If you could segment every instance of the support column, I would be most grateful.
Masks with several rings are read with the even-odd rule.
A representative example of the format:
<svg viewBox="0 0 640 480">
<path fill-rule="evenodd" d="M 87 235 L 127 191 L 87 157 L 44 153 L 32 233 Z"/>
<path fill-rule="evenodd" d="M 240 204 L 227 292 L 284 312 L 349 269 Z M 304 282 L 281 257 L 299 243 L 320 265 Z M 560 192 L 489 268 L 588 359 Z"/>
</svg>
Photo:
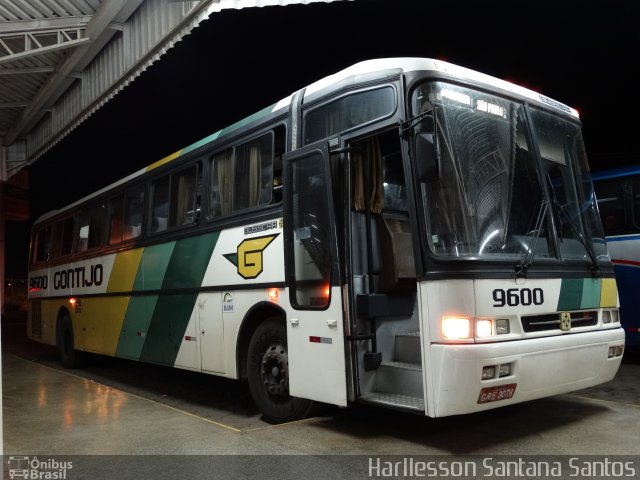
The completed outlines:
<svg viewBox="0 0 640 480">
<path fill-rule="evenodd" d="M 4 308 L 4 289 L 5 281 L 4 277 L 5 257 L 4 211 L 2 197 L 3 185 L 6 179 L 6 162 L 5 149 L 2 144 L 2 137 L 0 137 L 0 279 L 1 283 L 0 290 L 0 306 Z M 0 381 L 0 459 L 4 455 L 3 438 L 3 428 L 2 381 Z M 1 328 L 0 331 L 0 378 L 2 370 L 2 347 Z M 0 325 L 2 321 L 2 315 L 0 312 Z"/>
<path fill-rule="evenodd" d="M 5 272 L 5 219 L 3 202 L 4 188 L 4 184 L 7 179 L 6 150 L 2 142 L 2 137 L 0 137 L 0 277 L 1 281 L 0 286 L 0 305 L 4 307 Z"/>
</svg>

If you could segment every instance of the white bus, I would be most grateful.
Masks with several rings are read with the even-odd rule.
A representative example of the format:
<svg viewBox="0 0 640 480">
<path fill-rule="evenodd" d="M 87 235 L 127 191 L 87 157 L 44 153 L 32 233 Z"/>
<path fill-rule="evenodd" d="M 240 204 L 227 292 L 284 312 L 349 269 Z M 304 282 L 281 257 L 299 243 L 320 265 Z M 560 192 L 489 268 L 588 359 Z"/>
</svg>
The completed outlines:
<svg viewBox="0 0 640 480">
<path fill-rule="evenodd" d="M 616 283 L 592 191 L 577 111 L 553 99 L 507 82 L 442 61 L 423 58 L 387 58 L 361 62 L 310 85 L 271 106 L 62 209 L 45 214 L 34 223 L 31 249 L 29 337 L 58 347 L 63 365 L 75 368 L 88 351 L 248 381 L 250 391 L 265 420 L 277 423 L 306 416 L 316 401 L 341 406 L 362 402 L 437 417 L 474 412 L 585 388 L 613 379 L 621 362 L 625 338 L 619 322 Z"/>
</svg>

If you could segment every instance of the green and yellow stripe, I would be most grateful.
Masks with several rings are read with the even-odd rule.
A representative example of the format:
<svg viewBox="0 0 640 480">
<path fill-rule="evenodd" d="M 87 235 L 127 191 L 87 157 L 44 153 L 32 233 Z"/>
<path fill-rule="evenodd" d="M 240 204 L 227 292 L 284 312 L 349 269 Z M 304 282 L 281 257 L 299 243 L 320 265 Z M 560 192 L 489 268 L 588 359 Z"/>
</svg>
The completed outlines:
<svg viewBox="0 0 640 480">
<path fill-rule="evenodd" d="M 82 316 L 86 323 L 84 349 L 127 358 L 170 365 L 174 364 L 198 296 L 198 290 L 201 285 L 211 256 L 219 237 L 219 231 L 128 251 L 117 254 L 107 289 L 113 295 L 84 302 Z M 119 296 L 119 292 L 134 292 Z"/>
<path fill-rule="evenodd" d="M 580 279 L 562 279 L 557 311 L 566 311 L 597 308 L 608 308 L 617 306 L 617 290 L 615 278 L 584 278 Z"/>
</svg>

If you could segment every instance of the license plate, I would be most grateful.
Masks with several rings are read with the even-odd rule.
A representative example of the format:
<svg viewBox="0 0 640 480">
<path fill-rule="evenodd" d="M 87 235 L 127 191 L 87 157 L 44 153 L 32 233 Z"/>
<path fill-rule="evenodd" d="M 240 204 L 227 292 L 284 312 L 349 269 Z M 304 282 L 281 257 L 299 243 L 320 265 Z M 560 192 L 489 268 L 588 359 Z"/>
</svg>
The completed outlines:
<svg viewBox="0 0 640 480">
<path fill-rule="evenodd" d="M 478 399 L 477 403 L 482 404 L 497 401 L 510 399 L 514 396 L 517 384 L 513 383 L 511 384 L 503 385 L 491 387 L 486 387 L 481 389 Z"/>
</svg>

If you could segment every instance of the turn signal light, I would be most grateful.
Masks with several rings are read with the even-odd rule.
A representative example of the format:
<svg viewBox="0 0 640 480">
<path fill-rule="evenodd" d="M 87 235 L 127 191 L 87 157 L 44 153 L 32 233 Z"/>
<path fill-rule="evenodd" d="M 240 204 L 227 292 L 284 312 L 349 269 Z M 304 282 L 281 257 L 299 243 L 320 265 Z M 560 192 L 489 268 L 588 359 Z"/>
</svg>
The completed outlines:
<svg viewBox="0 0 640 480">
<path fill-rule="evenodd" d="M 279 298 L 279 291 L 277 288 L 273 288 L 268 290 L 267 294 L 269 298 L 272 302 L 278 302 Z"/>
<path fill-rule="evenodd" d="M 493 322 L 489 319 L 477 319 L 476 322 L 476 337 L 489 337 L 493 335 Z"/>
<path fill-rule="evenodd" d="M 81 313 L 81 299 L 76 298 L 74 297 L 70 297 L 69 299 L 69 303 L 76 313 Z"/>
</svg>

